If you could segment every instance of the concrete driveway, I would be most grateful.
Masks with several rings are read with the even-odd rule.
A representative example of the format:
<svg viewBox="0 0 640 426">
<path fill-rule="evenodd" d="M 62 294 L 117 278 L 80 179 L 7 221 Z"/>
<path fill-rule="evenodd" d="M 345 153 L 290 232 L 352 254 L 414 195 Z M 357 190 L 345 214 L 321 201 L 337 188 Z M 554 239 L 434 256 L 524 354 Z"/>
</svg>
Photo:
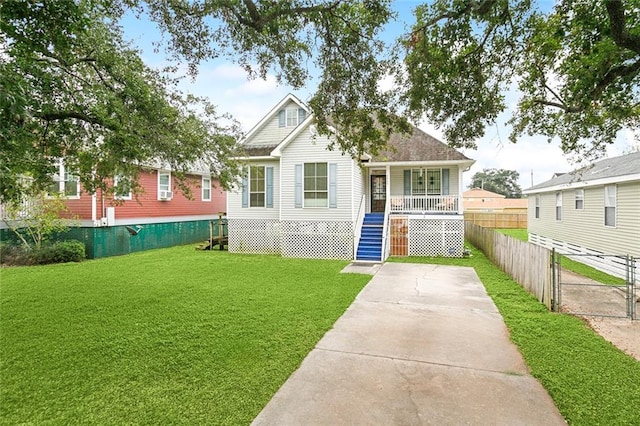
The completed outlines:
<svg viewBox="0 0 640 426">
<path fill-rule="evenodd" d="M 387 263 L 381 266 L 370 282 L 329 332 L 324 336 L 254 421 L 253 425 L 416 425 L 433 424 L 552 425 L 565 423 L 546 391 L 529 373 L 520 354 L 511 342 L 501 316 L 472 268 L 417 264 Z"/>
</svg>

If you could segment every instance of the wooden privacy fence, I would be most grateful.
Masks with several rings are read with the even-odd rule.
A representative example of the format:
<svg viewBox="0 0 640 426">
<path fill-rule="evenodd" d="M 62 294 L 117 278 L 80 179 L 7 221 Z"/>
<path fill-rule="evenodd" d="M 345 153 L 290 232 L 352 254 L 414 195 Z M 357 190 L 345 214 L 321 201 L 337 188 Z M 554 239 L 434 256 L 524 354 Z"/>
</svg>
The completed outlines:
<svg viewBox="0 0 640 426">
<path fill-rule="evenodd" d="M 481 251 L 504 272 L 510 276 L 550 309 L 552 304 L 552 286 L 551 251 L 543 247 L 528 243 L 499 233 L 491 229 L 481 227 L 465 220 L 465 238 Z"/>
<path fill-rule="evenodd" d="M 527 229 L 527 212 L 509 213 L 502 212 L 498 213 L 476 212 L 464 212 L 464 218 L 465 222 L 469 222 L 487 228 L 519 229 Z"/>
</svg>

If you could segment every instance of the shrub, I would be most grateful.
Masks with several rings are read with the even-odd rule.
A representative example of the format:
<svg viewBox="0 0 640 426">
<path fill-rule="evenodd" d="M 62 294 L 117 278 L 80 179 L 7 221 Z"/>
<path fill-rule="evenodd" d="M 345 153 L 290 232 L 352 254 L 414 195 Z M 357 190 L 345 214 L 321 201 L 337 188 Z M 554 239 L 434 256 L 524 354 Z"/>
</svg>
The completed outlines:
<svg viewBox="0 0 640 426">
<path fill-rule="evenodd" d="M 70 262 L 79 262 L 85 259 L 85 247 L 83 243 L 77 240 L 68 240 L 54 243 L 43 247 L 34 251 L 34 255 L 35 259 L 38 264 L 44 264 Z"/>
<path fill-rule="evenodd" d="M 11 243 L 2 243 L 0 246 L 0 262 L 2 265 L 13 266 L 17 266 L 32 265 L 36 263 L 32 251 L 22 245 L 19 245 Z"/>
</svg>

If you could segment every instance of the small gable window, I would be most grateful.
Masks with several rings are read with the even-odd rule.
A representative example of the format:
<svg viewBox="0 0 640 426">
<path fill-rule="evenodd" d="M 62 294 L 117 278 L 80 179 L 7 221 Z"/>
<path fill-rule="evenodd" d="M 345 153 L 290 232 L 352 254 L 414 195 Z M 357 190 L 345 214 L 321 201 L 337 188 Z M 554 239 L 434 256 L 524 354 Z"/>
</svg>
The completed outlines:
<svg viewBox="0 0 640 426">
<path fill-rule="evenodd" d="M 306 111 L 301 108 L 290 107 L 279 111 L 279 127 L 297 127 L 306 117 Z"/>
</svg>

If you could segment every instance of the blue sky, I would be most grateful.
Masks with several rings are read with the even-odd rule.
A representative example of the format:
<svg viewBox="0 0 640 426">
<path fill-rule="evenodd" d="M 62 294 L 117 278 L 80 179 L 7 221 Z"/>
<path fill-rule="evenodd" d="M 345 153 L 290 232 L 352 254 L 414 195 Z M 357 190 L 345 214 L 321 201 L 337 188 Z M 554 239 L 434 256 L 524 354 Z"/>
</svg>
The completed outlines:
<svg viewBox="0 0 640 426">
<path fill-rule="evenodd" d="M 244 70 L 224 58 L 202 63 L 196 80 L 186 79 L 181 86 L 183 90 L 208 98 L 217 106 L 220 113 L 230 113 L 240 122 L 245 132 L 249 130 L 276 104 L 288 93 L 292 93 L 304 101 L 309 99 L 318 84 L 313 79 L 303 89 L 295 90 L 289 87 L 278 85 L 273 75 L 268 75 L 266 80 L 249 80 Z M 473 174 L 485 168 L 499 168 L 515 170 L 520 174 L 520 184 L 523 189 L 550 179 L 553 173 L 569 171 L 575 168 L 560 150 L 558 142 L 547 143 L 545 137 L 522 137 L 515 145 L 508 141 L 509 129 L 504 124 L 510 116 L 508 112 L 499 117 L 497 126 L 486 129 L 485 135 L 477 141 L 478 149 L 462 151 L 470 158 L 476 160 L 475 165 L 465 175 L 465 188 L 469 183 Z M 163 55 L 154 53 L 152 43 L 162 38 L 155 25 L 147 20 L 126 16 L 122 21 L 126 38 L 141 50 L 143 59 L 149 66 L 158 67 L 164 65 Z M 393 3 L 399 18 L 384 29 L 382 37 L 389 42 L 401 35 L 414 21 L 412 10 L 423 2 L 412 0 L 401 0 Z M 618 142 L 609 149 L 608 156 L 619 155 L 631 145 L 632 137 L 629 132 L 621 132 Z M 443 140 L 442 133 L 427 122 L 414 123 L 423 130 Z M 505 91 L 511 109 L 516 106 L 517 93 Z M 553 0 L 538 1 L 538 6 L 542 9 L 551 7 Z"/>
</svg>

